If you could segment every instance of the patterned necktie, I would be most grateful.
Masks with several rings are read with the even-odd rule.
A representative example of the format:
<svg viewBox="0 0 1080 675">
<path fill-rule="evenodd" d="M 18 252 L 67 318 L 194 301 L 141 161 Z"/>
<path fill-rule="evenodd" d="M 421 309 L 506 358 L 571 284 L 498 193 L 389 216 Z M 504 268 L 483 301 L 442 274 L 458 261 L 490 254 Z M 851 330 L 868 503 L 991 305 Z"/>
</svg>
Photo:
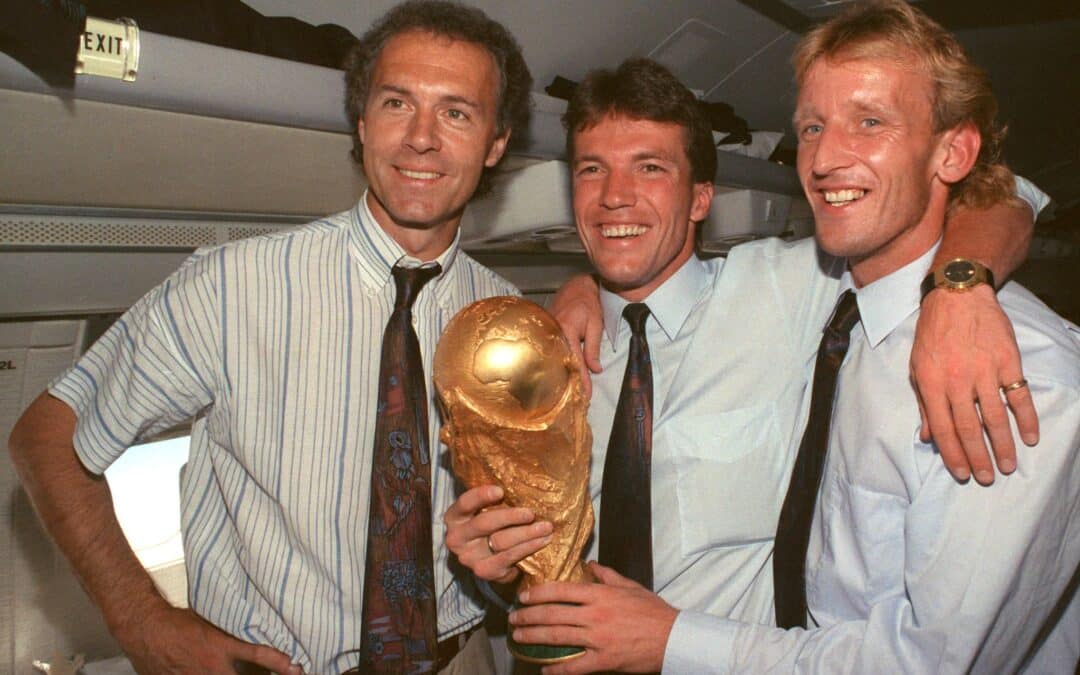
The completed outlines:
<svg viewBox="0 0 1080 675">
<path fill-rule="evenodd" d="M 815 506 L 825 463 L 834 396 L 838 372 L 848 348 L 850 331 L 860 319 L 855 294 L 848 289 L 841 297 L 821 340 L 815 366 L 809 419 L 799 449 L 787 494 L 780 513 L 774 549 L 773 566 L 777 625 L 783 628 L 806 627 L 807 604 L 805 580 L 805 561 Z"/>
<path fill-rule="evenodd" d="M 649 309 L 644 303 L 631 303 L 624 308 L 623 315 L 632 331 L 626 368 L 608 445 L 603 475 L 599 535 L 599 562 L 652 590 L 653 576 L 651 529 L 651 456 L 653 391 L 651 364 L 645 330 Z"/>
<path fill-rule="evenodd" d="M 373 457 L 362 619 L 362 673 L 421 673 L 434 672 L 437 648 L 437 628 L 432 547 L 431 460 L 428 445 L 428 418 L 426 386 L 418 339 L 413 328 L 411 309 L 422 286 L 441 272 L 439 264 L 415 268 L 394 267 L 392 272 L 397 290 L 395 305 L 384 332 L 380 364 L 378 406 Z"/>
</svg>

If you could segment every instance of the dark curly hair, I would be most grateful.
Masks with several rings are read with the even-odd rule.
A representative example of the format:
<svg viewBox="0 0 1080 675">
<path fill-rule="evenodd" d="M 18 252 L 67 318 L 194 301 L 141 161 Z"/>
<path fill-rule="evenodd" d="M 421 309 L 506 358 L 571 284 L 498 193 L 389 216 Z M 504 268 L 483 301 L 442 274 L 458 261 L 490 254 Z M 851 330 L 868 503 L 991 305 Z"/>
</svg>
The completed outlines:
<svg viewBox="0 0 1080 675">
<path fill-rule="evenodd" d="M 567 156 L 573 158 L 573 143 L 575 134 L 594 126 L 608 116 L 615 115 L 637 120 L 679 124 L 684 128 L 686 136 L 686 151 L 692 170 L 692 178 L 695 183 L 713 182 L 717 168 L 716 150 L 713 141 L 710 119 L 691 91 L 678 80 L 667 68 L 650 59 L 627 59 L 615 70 L 597 70 L 590 72 L 576 89 L 562 120 L 567 130 Z"/>
<path fill-rule="evenodd" d="M 353 133 L 353 159 L 362 164 L 363 148 L 358 131 L 358 123 L 363 114 L 375 62 L 382 49 L 391 38 L 401 33 L 416 30 L 480 45 L 494 57 L 499 71 L 497 134 L 508 132 L 520 137 L 526 132 L 530 113 L 530 92 L 533 80 L 518 43 L 507 29 L 478 9 L 442 0 L 411 0 L 395 7 L 374 24 L 351 50 L 345 59 L 346 109 Z M 481 196 L 490 190 L 494 167 L 484 167 L 475 196 Z"/>
</svg>

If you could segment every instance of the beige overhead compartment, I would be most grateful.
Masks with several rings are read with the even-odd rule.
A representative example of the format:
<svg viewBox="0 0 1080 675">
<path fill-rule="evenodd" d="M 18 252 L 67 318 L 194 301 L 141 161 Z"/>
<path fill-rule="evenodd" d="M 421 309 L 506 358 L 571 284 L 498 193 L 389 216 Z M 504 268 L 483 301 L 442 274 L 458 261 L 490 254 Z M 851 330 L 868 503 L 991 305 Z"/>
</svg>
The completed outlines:
<svg viewBox="0 0 1080 675">
<path fill-rule="evenodd" d="M 344 110 L 343 72 L 142 32 L 134 81 L 80 74 L 72 90 L 55 89 L 6 54 L 0 54 L 0 266 L 0 283 L 15 291 L 0 300 L 0 316 L 122 310 L 171 270 L 194 248 L 288 227 L 353 206 L 364 187 L 364 177 L 350 157 L 351 139 Z M 529 131 L 512 140 L 511 151 L 491 194 L 471 205 L 462 224 L 465 247 L 486 256 L 499 252 L 580 253 L 570 206 L 570 184 L 564 158 L 563 101 L 533 93 L 534 115 Z M 788 199 L 800 191 L 792 168 L 719 151 L 718 195 L 708 222 L 702 227 L 704 250 L 721 252 L 733 241 L 787 231 Z M 504 259 L 501 270 L 512 278 L 536 259 Z"/>
</svg>

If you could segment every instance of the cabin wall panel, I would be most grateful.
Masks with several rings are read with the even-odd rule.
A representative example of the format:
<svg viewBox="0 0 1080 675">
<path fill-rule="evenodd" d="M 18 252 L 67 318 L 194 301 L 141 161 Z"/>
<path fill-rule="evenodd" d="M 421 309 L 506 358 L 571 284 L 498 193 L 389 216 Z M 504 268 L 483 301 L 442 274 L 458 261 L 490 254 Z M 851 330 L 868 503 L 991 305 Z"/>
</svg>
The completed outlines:
<svg viewBox="0 0 1080 675">
<path fill-rule="evenodd" d="M 99 613 L 79 585 L 66 562 L 43 530 L 14 472 L 9 453 L 5 451 L 0 458 L 0 672 L 27 675 L 34 673 L 32 661 L 80 653 L 97 658 L 118 654 L 119 648 L 109 634 Z M 6 451 L 8 436 L 18 416 L 55 376 L 71 365 L 83 346 L 85 322 L 65 320 L 33 322 L 0 322 L 0 361 L 5 365 L 0 371 L 0 438 Z"/>
</svg>

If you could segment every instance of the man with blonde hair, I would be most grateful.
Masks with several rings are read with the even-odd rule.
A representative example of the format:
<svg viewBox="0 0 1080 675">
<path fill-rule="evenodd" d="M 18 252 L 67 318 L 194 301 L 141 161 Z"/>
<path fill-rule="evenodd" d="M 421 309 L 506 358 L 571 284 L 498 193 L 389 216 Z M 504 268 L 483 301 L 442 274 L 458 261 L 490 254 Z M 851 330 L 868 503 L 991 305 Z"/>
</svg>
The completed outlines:
<svg viewBox="0 0 1080 675">
<path fill-rule="evenodd" d="M 668 646 L 680 659 L 665 660 L 665 672 L 896 672 L 900 673 L 1003 672 L 1073 672 L 1080 654 L 1080 457 L 1080 332 L 1017 284 L 1006 284 L 997 297 L 1013 324 L 1024 364 L 1024 378 L 1001 386 L 1001 397 L 1028 389 L 1040 412 L 1041 441 L 1016 472 L 987 487 L 957 482 L 943 469 L 933 444 L 921 442 L 907 365 L 921 296 L 935 288 L 961 286 L 951 268 L 928 275 L 949 206 L 986 203 L 1010 196 L 1012 175 L 1000 162 L 996 104 L 985 74 L 971 63 L 951 35 L 905 2 L 886 0 L 851 9 L 810 33 L 793 58 L 800 92 L 793 122 L 799 137 L 798 172 L 815 215 L 818 248 L 847 262 L 835 314 L 819 351 L 811 415 L 781 515 L 774 557 L 778 629 L 683 612 L 677 621 L 698 629 L 675 632 L 702 638 L 692 649 Z"/>
</svg>

